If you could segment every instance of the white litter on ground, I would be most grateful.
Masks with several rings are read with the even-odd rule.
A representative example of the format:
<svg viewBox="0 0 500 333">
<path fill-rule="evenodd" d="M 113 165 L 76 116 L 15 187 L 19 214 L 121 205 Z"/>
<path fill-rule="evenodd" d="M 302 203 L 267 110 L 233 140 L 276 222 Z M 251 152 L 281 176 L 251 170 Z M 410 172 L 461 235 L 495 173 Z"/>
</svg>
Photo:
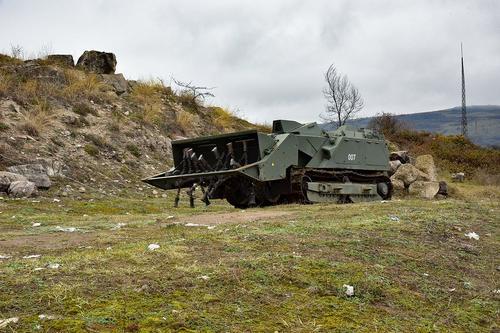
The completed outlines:
<svg viewBox="0 0 500 333">
<path fill-rule="evenodd" d="M 478 234 L 474 232 L 471 232 L 467 233 L 464 235 L 470 239 L 479 240 L 479 238 L 480 238 Z"/>
<path fill-rule="evenodd" d="M 42 267 L 37 267 L 33 269 L 35 270 L 33 271 L 40 271 L 46 269 Z"/>
<path fill-rule="evenodd" d="M 198 279 L 200 279 L 205 280 L 205 281 L 210 279 L 210 277 L 206 275 L 201 275 L 203 276 L 199 276 Z"/>
<path fill-rule="evenodd" d="M 59 202 L 62 200 L 55 198 L 52 200 L 55 202 Z"/>
<path fill-rule="evenodd" d="M 345 292 L 346 295 L 350 297 L 353 296 L 354 296 L 354 288 L 353 286 L 344 284 L 343 287 L 344 288 L 346 289 Z"/>
<path fill-rule="evenodd" d="M 32 227 L 37 227 L 41 226 L 41 223 L 35 222 L 33 224 L 32 222 Z"/>
<path fill-rule="evenodd" d="M 106 250 L 108 250 L 108 251 L 112 249 L 112 247 L 107 247 Z"/>
<path fill-rule="evenodd" d="M 52 269 L 56 269 L 60 268 L 61 265 L 58 263 L 49 263 L 47 266 L 47 268 Z"/>
<path fill-rule="evenodd" d="M 74 232 L 78 230 L 77 228 L 73 227 L 65 227 L 57 226 L 54 228 L 58 231 L 65 232 Z"/>
<path fill-rule="evenodd" d="M 208 227 L 208 225 L 204 224 L 191 223 L 187 223 L 183 226 L 190 227 Z"/>
<path fill-rule="evenodd" d="M 153 251 L 160 248 L 161 247 L 157 244 L 152 243 L 154 244 L 149 244 L 148 246 L 148 250 Z"/>
<path fill-rule="evenodd" d="M 111 230 L 118 230 L 127 225 L 124 223 L 120 223 L 116 224 L 113 228 L 112 226 Z"/>
<path fill-rule="evenodd" d="M 168 216 L 167 219 L 173 219 L 175 217 L 171 215 L 172 216 Z"/>
<path fill-rule="evenodd" d="M 9 259 L 12 257 L 9 255 L 0 255 L 0 259 Z"/>
<path fill-rule="evenodd" d="M 19 319 L 18 317 L 11 317 L 13 318 L 4 319 L 0 319 L 0 328 L 4 328 L 5 327 L 10 323 L 17 323 Z"/>
<path fill-rule="evenodd" d="M 35 254 L 31 255 L 27 255 L 22 257 L 24 259 L 30 259 L 39 258 L 42 256 L 39 254 Z"/>
<path fill-rule="evenodd" d="M 41 314 L 38 316 L 40 320 L 50 320 L 55 319 L 55 316 L 49 315 Z"/>
<path fill-rule="evenodd" d="M 400 221 L 399 217 L 398 217 L 394 215 L 389 215 L 389 219 L 392 221 L 398 222 Z"/>
</svg>

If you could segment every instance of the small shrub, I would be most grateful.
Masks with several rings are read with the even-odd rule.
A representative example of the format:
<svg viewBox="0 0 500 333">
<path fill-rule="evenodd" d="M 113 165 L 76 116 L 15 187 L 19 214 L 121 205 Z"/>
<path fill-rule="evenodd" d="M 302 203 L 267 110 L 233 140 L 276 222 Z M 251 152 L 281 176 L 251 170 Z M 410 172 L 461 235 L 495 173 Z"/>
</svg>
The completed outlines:
<svg viewBox="0 0 500 333">
<path fill-rule="evenodd" d="M 109 145 L 105 140 L 105 139 L 97 135 L 91 133 L 87 133 L 85 134 L 84 135 L 85 139 L 90 142 L 96 146 L 101 148 L 105 148 L 109 147 Z"/>
<path fill-rule="evenodd" d="M 99 153 L 99 149 L 96 145 L 92 144 L 86 144 L 84 147 L 84 151 L 88 154 L 93 157 L 96 157 Z"/>
<path fill-rule="evenodd" d="M 64 147 L 65 145 L 64 141 L 60 140 L 58 137 L 54 136 L 55 137 L 51 137 L 50 139 L 53 144 L 61 147 Z"/>
<path fill-rule="evenodd" d="M 8 130 L 10 128 L 7 124 L 0 122 L 0 132 Z"/>
<path fill-rule="evenodd" d="M 10 55 L 0 54 L 0 64 L 21 64 L 22 62 L 23 61 L 14 57 L 8 56 Z"/>
<path fill-rule="evenodd" d="M 86 103 L 79 103 L 73 106 L 73 112 L 74 112 L 79 115 L 84 117 L 90 114 L 97 117 L 98 115 L 97 111 Z"/>
<path fill-rule="evenodd" d="M 118 122 L 114 121 L 113 121 L 109 123 L 107 127 L 110 132 L 116 133 L 120 132 L 120 126 Z"/>
<path fill-rule="evenodd" d="M 136 145 L 132 144 L 127 144 L 126 147 L 129 152 L 137 158 L 141 156 L 141 152 L 139 148 Z"/>
</svg>

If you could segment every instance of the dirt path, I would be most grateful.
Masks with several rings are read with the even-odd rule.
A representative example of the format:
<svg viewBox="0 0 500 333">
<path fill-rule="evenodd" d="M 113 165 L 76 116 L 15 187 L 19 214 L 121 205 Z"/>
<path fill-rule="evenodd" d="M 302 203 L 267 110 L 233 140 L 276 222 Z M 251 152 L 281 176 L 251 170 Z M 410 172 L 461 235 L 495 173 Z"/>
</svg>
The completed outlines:
<svg viewBox="0 0 500 333">
<path fill-rule="evenodd" d="M 110 230 L 100 230 L 82 233 L 80 232 L 52 232 L 35 235 L 16 235 L 8 236 L 4 239 L 0 241 L 0 255 L 5 254 L 45 251 L 50 251 L 94 245 L 99 242 L 98 238 L 106 239 L 106 235 L 111 235 L 116 233 Z M 181 225 L 191 224 L 192 225 L 206 225 L 210 226 L 228 223 L 234 224 L 249 223 L 261 220 L 274 219 L 287 216 L 291 216 L 294 212 L 284 211 L 269 211 L 256 209 L 226 213 L 206 213 L 190 216 L 182 216 L 171 219 L 165 219 L 160 223 L 173 223 Z"/>
</svg>

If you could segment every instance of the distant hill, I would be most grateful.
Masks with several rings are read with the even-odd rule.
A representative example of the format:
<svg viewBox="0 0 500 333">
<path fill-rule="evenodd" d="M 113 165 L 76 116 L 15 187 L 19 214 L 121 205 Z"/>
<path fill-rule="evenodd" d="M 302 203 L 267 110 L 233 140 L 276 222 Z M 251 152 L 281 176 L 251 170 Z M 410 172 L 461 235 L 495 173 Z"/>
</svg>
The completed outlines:
<svg viewBox="0 0 500 333">
<path fill-rule="evenodd" d="M 475 105 L 467 107 L 469 130 L 469 136 L 473 142 L 482 146 L 487 146 L 500 145 L 500 106 L 494 105 Z M 413 129 L 421 131 L 425 131 L 439 133 L 449 135 L 460 134 L 461 130 L 461 107 L 455 107 L 450 109 L 399 115 L 397 117 Z M 366 127 L 373 117 L 354 119 L 348 123 L 356 127 Z M 330 129 L 335 128 L 335 124 L 324 124 L 324 129 Z"/>
</svg>

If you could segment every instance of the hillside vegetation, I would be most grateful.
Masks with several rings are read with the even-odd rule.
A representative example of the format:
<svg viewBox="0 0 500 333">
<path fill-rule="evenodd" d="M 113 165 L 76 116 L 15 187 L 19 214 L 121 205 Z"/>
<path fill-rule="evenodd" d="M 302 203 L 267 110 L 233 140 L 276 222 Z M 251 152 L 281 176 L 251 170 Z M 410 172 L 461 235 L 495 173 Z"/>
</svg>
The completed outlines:
<svg viewBox="0 0 500 333">
<path fill-rule="evenodd" d="M 494 105 L 472 105 L 467 106 L 468 126 L 468 131 L 471 141 L 478 145 L 486 147 L 491 146 L 500 146 L 500 106 Z M 408 114 L 398 114 L 394 116 L 400 121 L 404 123 L 414 130 L 434 133 L 444 135 L 459 135 L 461 132 L 461 107 L 455 107 L 449 109 Z M 356 127 L 367 127 L 373 117 L 350 119 L 349 124 Z M 328 129 L 335 128 L 335 124 L 323 124 Z"/>
<path fill-rule="evenodd" d="M 114 192 L 124 190 L 142 177 L 164 171 L 171 162 L 170 141 L 177 138 L 221 133 L 253 128 L 268 130 L 265 126 L 257 126 L 237 117 L 229 111 L 219 107 L 205 106 L 188 92 L 183 90 L 175 92 L 160 80 L 119 82 L 120 76 L 95 74 L 73 67 L 68 67 L 56 62 L 41 59 L 26 61 L 0 54 L 0 170 L 14 164 L 32 163 L 38 159 L 62 162 L 62 172 L 68 181 L 91 184 L 95 187 L 112 187 Z M 124 86 L 123 91 L 117 89 L 116 84 Z"/>
</svg>

